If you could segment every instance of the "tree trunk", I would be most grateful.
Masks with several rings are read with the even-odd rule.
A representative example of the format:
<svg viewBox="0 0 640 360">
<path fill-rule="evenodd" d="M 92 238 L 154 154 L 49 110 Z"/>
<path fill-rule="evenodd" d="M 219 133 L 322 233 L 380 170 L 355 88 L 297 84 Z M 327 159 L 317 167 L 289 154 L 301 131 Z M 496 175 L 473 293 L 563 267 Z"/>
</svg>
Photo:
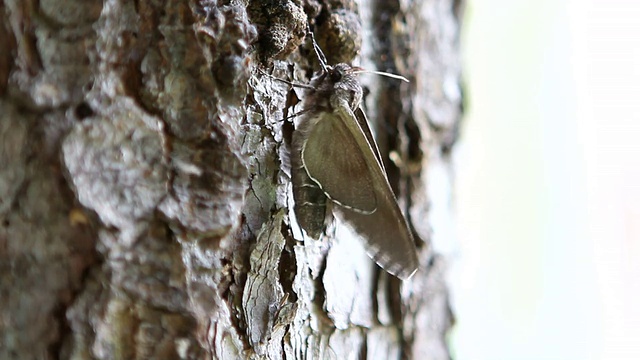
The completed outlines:
<svg viewBox="0 0 640 360">
<path fill-rule="evenodd" d="M 430 245 L 432 237 L 443 236 L 431 220 L 434 211 L 450 216 L 448 205 L 451 183 L 449 152 L 455 140 L 461 113 L 460 73 L 458 47 L 460 5 L 458 0 L 393 1 L 309 0 L 230 1 L 6 0 L 0 2 L 0 203 L 0 359 L 89 359 L 317 358 L 326 359 L 392 358 L 449 359 L 445 336 L 452 323 L 444 277 L 445 261 Z M 301 110 L 296 100 L 305 94 L 273 78 L 305 83 L 319 66 L 305 33 L 309 23 L 330 63 L 360 61 L 361 67 L 405 75 L 412 83 L 361 75 L 366 95 L 363 106 L 376 133 L 390 181 L 415 235 L 421 267 L 411 279 L 403 282 L 381 270 L 366 255 L 360 243 L 344 233 L 339 221 L 330 221 L 321 241 L 303 238 L 292 215 L 289 157 L 292 122 L 282 120 Z"/>
</svg>

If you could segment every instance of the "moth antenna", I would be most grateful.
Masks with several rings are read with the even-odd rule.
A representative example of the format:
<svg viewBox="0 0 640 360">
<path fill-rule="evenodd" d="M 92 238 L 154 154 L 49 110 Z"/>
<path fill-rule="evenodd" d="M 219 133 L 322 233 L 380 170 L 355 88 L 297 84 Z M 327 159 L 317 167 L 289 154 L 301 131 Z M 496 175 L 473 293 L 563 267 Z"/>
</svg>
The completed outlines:
<svg viewBox="0 0 640 360">
<path fill-rule="evenodd" d="M 314 109 L 304 109 L 300 111 L 276 121 L 277 122 L 283 122 L 289 119 L 291 119 L 306 113 Z"/>
<path fill-rule="evenodd" d="M 369 70 L 364 69 L 360 68 L 357 68 L 356 70 L 352 72 L 354 74 L 369 73 L 387 77 L 403 81 L 409 83 L 410 81 L 406 78 L 400 75 L 385 72 Z"/>
<path fill-rule="evenodd" d="M 315 52 L 324 73 L 328 72 L 327 60 L 324 54 L 320 48 L 316 41 L 313 33 L 310 28 L 311 27 L 307 27 L 307 32 L 311 39 L 313 46 Z"/>
<path fill-rule="evenodd" d="M 313 90 L 317 90 L 316 88 L 312 86 L 307 84 L 297 83 L 282 79 L 279 78 L 267 73 L 261 69 L 256 69 L 263 75 L 280 82 L 282 82 L 291 86 Z"/>
</svg>

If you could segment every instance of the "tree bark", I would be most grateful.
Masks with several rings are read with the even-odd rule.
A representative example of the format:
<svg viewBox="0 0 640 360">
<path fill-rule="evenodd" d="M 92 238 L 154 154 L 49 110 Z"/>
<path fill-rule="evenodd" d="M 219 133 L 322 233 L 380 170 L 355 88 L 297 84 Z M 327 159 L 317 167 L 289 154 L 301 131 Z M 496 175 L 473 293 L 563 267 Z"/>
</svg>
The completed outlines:
<svg viewBox="0 0 640 360">
<path fill-rule="evenodd" d="M 431 220 L 434 210 L 451 217 L 448 206 L 452 166 L 449 153 L 456 139 L 461 113 L 461 96 L 458 42 L 461 6 L 459 0 L 381 0 L 157 1 L 3 0 L 0 6 L 0 359 L 169 359 L 306 358 L 337 359 L 380 358 L 449 359 L 445 336 L 452 323 L 444 277 L 446 261 L 430 246 L 432 236 L 441 236 Z M 410 84 L 362 75 L 366 95 L 363 106 L 376 133 L 392 186 L 416 236 L 421 267 L 411 279 L 403 282 L 379 269 L 338 221 L 330 221 L 320 242 L 303 237 L 293 217 L 289 160 L 292 122 L 282 120 L 301 110 L 295 103 L 305 94 L 273 78 L 305 83 L 319 67 L 305 34 L 309 23 L 330 62 L 359 62 L 363 68 L 399 73 L 410 79 Z"/>
</svg>

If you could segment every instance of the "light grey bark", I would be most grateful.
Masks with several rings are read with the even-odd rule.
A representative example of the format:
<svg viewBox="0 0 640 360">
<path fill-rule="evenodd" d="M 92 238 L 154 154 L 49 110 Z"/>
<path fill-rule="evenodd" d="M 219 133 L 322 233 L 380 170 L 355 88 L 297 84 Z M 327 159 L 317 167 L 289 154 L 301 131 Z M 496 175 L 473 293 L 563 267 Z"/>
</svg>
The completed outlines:
<svg viewBox="0 0 640 360">
<path fill-rule="evenodd" d="M 460 74 L 458 44 L 460 6 L 456 0 L 394 1 L 247 1 L 3 0 L 0 4 L 0 352 L 0 358 L 146 359 L 327 358 L 343 359 L 380 358 L 448 359 L 446 335 L 452 323 L 445 281 L 445 260 L 432 249 L 430 211 L 444 209 L 451 184 L 449 151 L 455 141 L 461 114 Z M 363 67 L 402 74 L 412 81 L 407 85 L 379 78 L 362 77 L 368 92 L 363 106 L 375 128 L 392 185 L 418 239 L 421 267 L 413 278 L 403 283 L 376 267 L 338 222 L 331 221 L 321 242 L 303 238 L 293 218 L 289 165 L 291 123 L 281 120 L 299 110 L 291 101 L 293 94 L 288 86 L 256 70 L 260 68 L 276 77 L 305 83 L 317 62 L 304 36 L 309 21 L 318 30 L 317 36 L 330 61 L 348 61 L 357 56 Z M 445 181 L 432 182 L 433 173 L 444 174 Z"/>
</svg>

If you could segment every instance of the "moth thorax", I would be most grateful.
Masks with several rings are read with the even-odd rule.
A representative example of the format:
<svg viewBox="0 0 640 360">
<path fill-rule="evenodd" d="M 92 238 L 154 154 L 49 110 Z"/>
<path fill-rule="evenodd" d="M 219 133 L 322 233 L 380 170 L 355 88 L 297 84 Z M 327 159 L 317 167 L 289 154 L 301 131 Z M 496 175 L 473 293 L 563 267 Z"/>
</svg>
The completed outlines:
<svg viewBox="0 0 640 360">
<path fill-rule="evenodd" d="M 359 106 L 361 102 L 363 93 L 362 89 L 357 82 L 353 83 L 345 81 L 335 84 L 334 90 L 331 97 L 331 103 L 332 107 L 338 106 L 338 102 L 346 101 L 352 111 L 355 111 Z"/>
</svg>

